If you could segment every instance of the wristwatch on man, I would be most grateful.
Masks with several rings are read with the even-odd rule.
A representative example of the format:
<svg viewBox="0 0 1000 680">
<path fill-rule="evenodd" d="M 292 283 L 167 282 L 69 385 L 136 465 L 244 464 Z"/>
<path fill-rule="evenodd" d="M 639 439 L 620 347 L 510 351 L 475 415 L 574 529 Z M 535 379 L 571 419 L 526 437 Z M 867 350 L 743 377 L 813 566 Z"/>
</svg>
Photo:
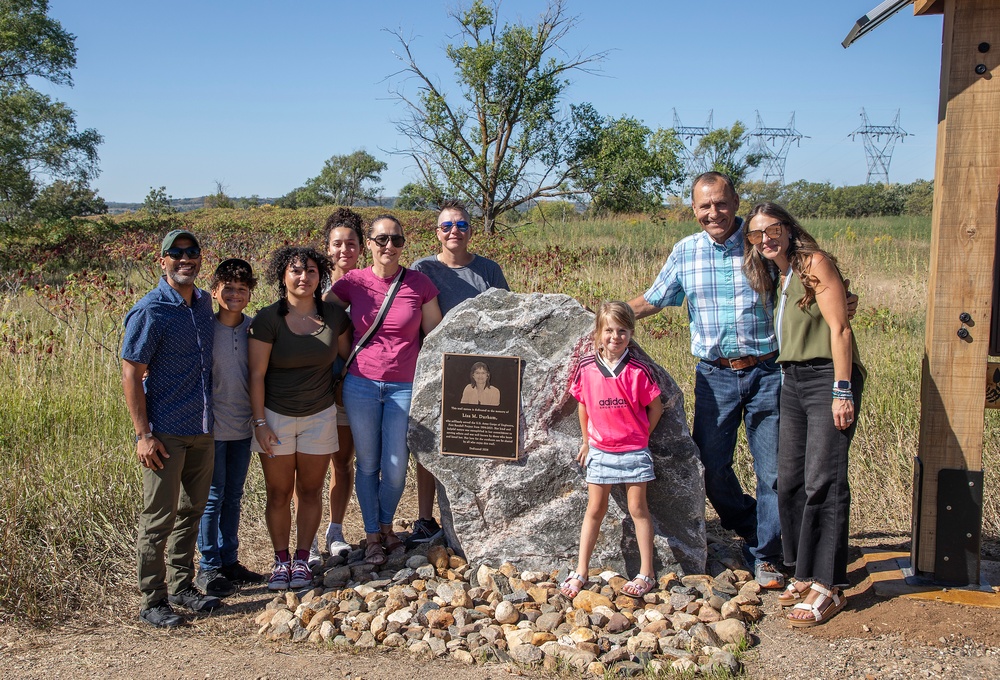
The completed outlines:
<svg viewBox="0 0 1000 680">
<path fill-rule="evenodd" d="M 135 441 L 137 444 L 140 440 L 147 439 L 151 439 L 154 437 L 150 431 L 145 433 L 137 434 L 135 436 Z"/>
</svg>

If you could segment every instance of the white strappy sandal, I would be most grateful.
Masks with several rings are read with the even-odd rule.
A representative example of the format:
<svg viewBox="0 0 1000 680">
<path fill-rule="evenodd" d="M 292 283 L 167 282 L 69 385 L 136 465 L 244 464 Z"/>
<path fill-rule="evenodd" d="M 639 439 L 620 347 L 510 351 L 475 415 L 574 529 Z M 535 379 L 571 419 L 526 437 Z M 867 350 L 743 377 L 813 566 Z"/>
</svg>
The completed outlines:
<svg viewBox="0 0 1000 680">
<path fill-rule="evenodd" d="M 807 619 L 792 618 L 791 613 L 786 617 L 793 627 L 811 627 L 824 623 L 846 606 L 846 596 L 835 594 L 830 590 L 814 582 L 809 589 L 819 593 L 819 597 L 812 603 L 803 602 L 795 605 L 792 609 L 809 611 L 812 615 L 812 619 Z"/>
<path fill-rule="evenodd" d="M 793 581 L 789 583 L 784 591 L 778 595 L 777 600 L 778 604 L 784 608 L 789 608 L 802 601 L 809 590 L 810 582 L 797 581 Z"/>
</svg>

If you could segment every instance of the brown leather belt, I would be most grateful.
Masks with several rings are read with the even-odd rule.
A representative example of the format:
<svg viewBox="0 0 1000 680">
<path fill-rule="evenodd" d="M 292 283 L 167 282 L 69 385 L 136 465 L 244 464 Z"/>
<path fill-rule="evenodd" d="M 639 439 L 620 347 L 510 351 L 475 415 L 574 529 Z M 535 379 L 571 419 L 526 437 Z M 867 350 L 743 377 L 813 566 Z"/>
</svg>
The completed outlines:
<svg viewBox="0 0 1000 680">
<path fill-rule="evenodd" d="M 732 370 L 742 370 L 756 366 L 759 362 L 768 360 L 776 356 L 779 352 L 776 351 L 760 356 L 746 356 L 732 359 L 722 358 L 708 362 L 718 366 L 728 368 Z"/>
</svg>

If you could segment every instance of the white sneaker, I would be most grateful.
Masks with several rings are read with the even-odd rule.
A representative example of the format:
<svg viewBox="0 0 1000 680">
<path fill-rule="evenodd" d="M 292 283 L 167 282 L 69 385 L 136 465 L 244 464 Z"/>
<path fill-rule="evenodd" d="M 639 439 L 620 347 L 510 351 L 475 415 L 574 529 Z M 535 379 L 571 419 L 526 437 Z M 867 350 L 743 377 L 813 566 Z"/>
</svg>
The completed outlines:
<svg viewBox="0 0 1000 680">
<path fill-rule="evenodd" d="M 326 538 L 327 550 L 331 556 L 336 556 L 350 550 L 352 546 L 346 542 L 341 530 L 334 526 L 329 526 L 326 533 Z"/>
<path fill-rule="evenodd" d="M 318 537 L 314 537 L 310 550 L 309 557 L 307 562 L 310 569 L 314 569 L 323 566 L 323 558 L 318 546 Z"/>
</svg>

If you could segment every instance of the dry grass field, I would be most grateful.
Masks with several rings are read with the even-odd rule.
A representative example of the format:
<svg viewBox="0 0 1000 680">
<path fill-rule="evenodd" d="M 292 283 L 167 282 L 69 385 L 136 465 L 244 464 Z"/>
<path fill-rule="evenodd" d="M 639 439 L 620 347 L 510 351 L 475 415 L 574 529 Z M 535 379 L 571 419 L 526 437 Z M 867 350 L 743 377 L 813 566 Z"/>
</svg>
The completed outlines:
<svg viewBox="0 0 1000 680">
<path fill-rule="evenodd" d="M 91 606 L 109 594 L 133 590 L 134 529 L 140 494 L 140 472 L 134 458 L 131 426 L 121 394 L 118 352 L 123 314 L 153 283 L 157 275 L 153 254 L 163 232 L 181 222 L 199 235 L 206 252 L 201 283 L 219 260 L 239 255 L 259 264 L 274 247 L 286 242 L 315 242 L 327 210 L 286 211 L 269 208 L 199 211 L 161 221 L 135 215 L 78 224 L 64 233 L 41 232 L 0 241 L 0 491 L 0 620 L 50 621 Z M 851 459 L 852 531 L 863 534 L 909 529 L 910 489 L 919 417 L 919 370 L 922 353 L 930 226 L 928 217 L 809 221 L 806 226 L 838 259 L 862 301 L 854 326 L 870 376 Z M 566 292 L 590 307 L 604 299 L 630 299 L 646 290 L 675 241 L 698 228 L 692 223 L 656 223 L 638 216 L 610 221 L 574 221 L 524 225 L 497 236 L 476 235 L 472 248 L 500 262 L 515 291 Z M 671 309 L 640 323 L 636 340 L 673 375 L 685 393 L 690 412 L 694 363 L 684 309 Z M 1000 537 L 1000 421 L 994 412 L 987 414 L 985 462 L 987 492 L 983 534 Z M 433 216 L 406 212 L 407 262 L 435 251 Z M 245 502 L 244 530 L 263 550 L 263 485 L 254 465 Z M 273 301 L 274 291 L 264 284 L 254 295 L 253 309 Z M 752 477 L 749 455 L 741 443 L 738 466 L 744 481 Z"/>
</svg>

